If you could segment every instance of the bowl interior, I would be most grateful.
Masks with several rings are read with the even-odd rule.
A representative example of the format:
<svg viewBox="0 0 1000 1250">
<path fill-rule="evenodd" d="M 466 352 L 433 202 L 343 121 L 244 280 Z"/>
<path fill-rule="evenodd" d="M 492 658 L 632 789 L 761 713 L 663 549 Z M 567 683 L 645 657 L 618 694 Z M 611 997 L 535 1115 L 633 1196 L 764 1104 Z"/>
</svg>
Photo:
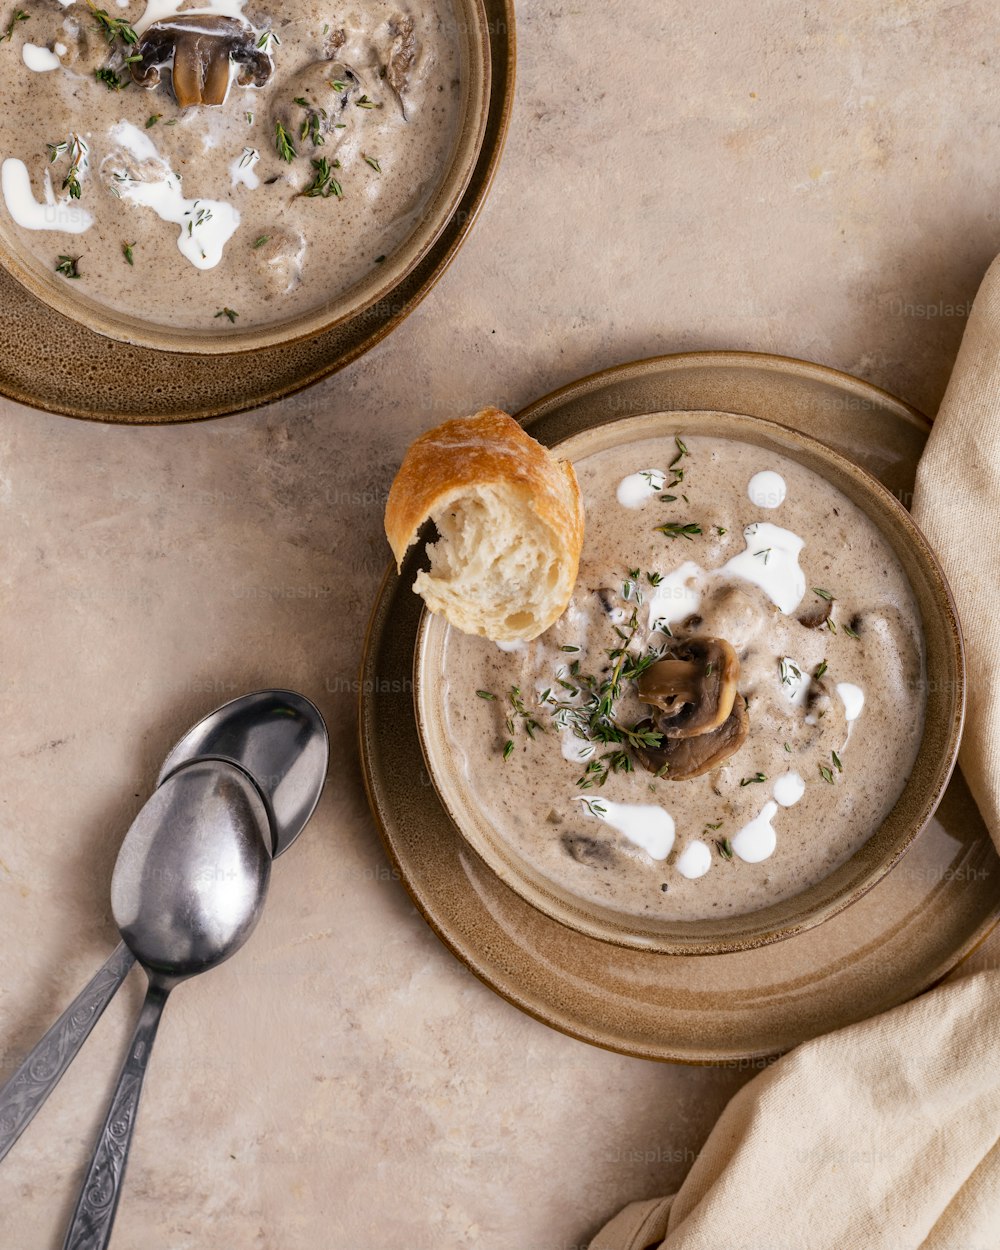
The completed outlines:
<svg viewBox="0 0 1000 1250">
<path fill-rule="evenodd" d="M 60 313 L 109 338 L 165 351 L 207 355 L 242 352 L 294 342 L 330 329 L 390 299 L 394 290 L 426 256 L 459 204 L 473 174 L 486 131 L 491 85 L 491 60 L 489 26 L 483 0 L 451 0 L 462 68 L 458 127 L 448 163 L 409 236 L 361 281 L 347 289 L 332 292 L 326 303 L 285 319 L 244 330 L 228 326 L 229 333 L 176 328 L 120 315 L 105 304 L 88 297 L 82 285 L 64 281 L 18 246 L 16 229 L 0 198 L 0 263 L 35 296 Z"/>
<path fill-rule="evenodd" d="M 789 457 L 831 482 L 873 522 L 895 554 L 911 586 L 922 618 L 927 674 L 925 729 L 914 766 L 898 801 L 868 841 L 828 876 L 799 894 L 758 910 L 717 920 L 681 921 L 644 919 L 580 899 L 543 876 L 514 852 L 467 789 L 447 738 L 440 672 L 449 625 L 442 618 L 423 612 L 414 661 L 414 695 L 418 726 L 428 771 L 445 808 L 466 840 L 504 882 L 539 910 L 579 932 L 620 945 L 685 955 L 731 952 L 761 946 L 812 927 L 840 911 L 873 887 L 899 860 L 932 815 L 955 765 L 964 712 L 964 657 L 959 626 L 947 582 L 924 538 L 898 500 L 865 471 L 810 437 L 768 421 L 732 413 L 656 413 L 610 422 L 571 437 L 556 445 L 560 456 L 572 460 L 640 439 L 686 434 L 722 437 L 753 444 Z"/>
</svg>

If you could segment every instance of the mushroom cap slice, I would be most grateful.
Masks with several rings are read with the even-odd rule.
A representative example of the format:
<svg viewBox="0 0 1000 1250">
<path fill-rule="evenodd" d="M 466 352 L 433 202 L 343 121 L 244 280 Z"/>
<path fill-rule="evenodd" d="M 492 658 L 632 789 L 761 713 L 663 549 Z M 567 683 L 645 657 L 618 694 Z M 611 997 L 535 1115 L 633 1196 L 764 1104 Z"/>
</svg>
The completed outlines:
<svg viewBox="0 0 1000 1250">
<path fill-rule="evenodd" d="M 158 85 L 163 67 L 170 65 L 173 91 L 178 104 L 182 108 L 200 104 L 216 106 L 224 103 L 229 87 L 231 61 L 238 65 L 237 82 L 242 86 L 262 86 L 268 81 L 273 66 L 269 55 L 257 46 L 257 35 L 250 24 L 238 18 L 216 14 L 180 15 L 154 22 L 145 30 L 136 48 L 139 59 L 130 65 L 131 78 L 139 87 L 152 88 Z"/>
<path fill-rule="evenodd" d="M 638 679 L 638 695 L 641 701 L 658 709 L 657 728 L 668 738 L 685 738 L 709 733 L 725 723 L 733 710 L 740 673 L 739 658 L 725 639 L 707 636 L 697 636 L 675 643 L 667 656 L 649 667 Z"/>
<path fill-rule="evenodd" d="M 805 609 L 797 618 L 800 624 L 807 628 L 814 629 L 824 626 L 831 615 L 833 605 L 832 600 L 821 598 L 819 602 Z"/>
<path fill-rule="evenodd" d="M 637 749 L 638 757 L 645 768 L 672 781 L 682 781 L 697 777 L 719 766 L 743 745 L 749 733 L 749 716 L 744 698 L 737 693 L 730 714 L 723 724 L 710 732 L 683 738 L 665 737 L 659 747 L 641 747 Z M 661 729 L 661 725 L 649 720 L 641 723 L 641 727 Z"/>
</svg>

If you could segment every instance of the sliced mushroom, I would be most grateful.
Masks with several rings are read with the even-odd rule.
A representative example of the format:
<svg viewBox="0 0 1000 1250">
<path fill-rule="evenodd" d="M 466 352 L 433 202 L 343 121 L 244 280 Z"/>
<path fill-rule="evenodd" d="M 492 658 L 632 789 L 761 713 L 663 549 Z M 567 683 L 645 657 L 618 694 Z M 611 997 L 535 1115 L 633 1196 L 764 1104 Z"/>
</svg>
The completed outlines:
<svg viewBox="0 0 1000 1250">
<path fill-rule="evenodd" d="M 807 628 L 819 628 L 825 625 L 831 614 L 833 605 L 832 601 L 828 599 L 821 599 L 818 603 L 806 609 L 797 618 L 800 624 Z"/>
<path fill-rule="evenodd" d="M 139 59 L 130 65 L 132 79 L 137 85 L 150 89 L 159 85 L 162 68 L 170 67 L 174 95 L 180 108 L 198 105 L 218 106 L 224 103 L 230 85 L 230 62 L 239 65 L 237 81 L 240 86 L 262 86 L 268 81 L 273 67 L 270 56 L 258 47 L 254 28 L 241 19 L 213 14 L 196 14 L 191 16 L 181 15 L 152 23 L 144 32 L 135 51 Z"/>
<path fill-rule="evenodd" d="M 251 256 L 271 297 L 289 293 L 299 282 L 306 249 L 306 239 L 301 231 L 279 226 L 269 226 L 252 244 Z"/>
<path fill-rule="evenodd" d="M 736 694 L 730 714 L 723 724 L 712 731 L 685 738 L 664 737 L 659 747 L 641 747 L 637 751 L 640 761 L 646 769 L 672 781 L 682 781 L 700 776 L 719 766 L 743 745 L 749 733 L 749 719 L 746 702 L 741 695 Z M 662 729 L 662 725 L 648 719 L 636 727 Z"/>
<path fill-rule="evenodd" d="M 609 842 L 582 835 L 565 834 L 559 839 L 565 852 L 578 863 L 594 867 L 607 867 L 614 863 L 616 856 L 615 849 Z"/>
<path fill-rule="evenodd" d="M 668 655 L 641 674 L 638 681 L 638 694 L 641 701 L 659 709 L 657 728 L 669 738 L 682 739 L 707 733 L 719 727 L 730 717 L 736 697 L 740 668 L 738 657 L 731 646 L 724 639 L 705 636 L 697 636 L 676 643 Z"/>
<path fill-rule="evenodd" d="M 343 61 L 313 61 L 288 79 L 287 88 L 275 102 L 271 122 L 279 122 L 300 145 L 299 152 L 310 150 L 308 146 L 326 148 L 322 155 L 330 159 L 334 150 L 349 132 L 348 123 L 358 123 L 366 114 L 364 110 L 353 107 L 366 93 L 359 73 Z"/>
<path fill-rule="evenodd" d="M 389 19 L 388 25 L 392 40 L 385 68 L 386 79 L 397 97 L 404 119 L 406 119 L 406 103 L 404 95 L 409 83 L 409 77 L 417 52 L 413 17 L 397 14 Z"/>
</svg>

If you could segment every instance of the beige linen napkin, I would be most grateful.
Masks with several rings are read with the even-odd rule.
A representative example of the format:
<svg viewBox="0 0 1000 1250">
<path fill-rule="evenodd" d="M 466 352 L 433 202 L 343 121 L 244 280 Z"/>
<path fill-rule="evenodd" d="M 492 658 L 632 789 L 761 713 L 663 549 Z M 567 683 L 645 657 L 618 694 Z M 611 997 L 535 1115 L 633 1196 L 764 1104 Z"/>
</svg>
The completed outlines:
<svg viewBox="0 0 1000 1250">
<path fill-rule="evenodd" d="M 1000 1246 L 1000 972 L 991 970 L 962 978 L 882 1016 L 801 1045 L 743 1088 L 730 1102 L 676 1196 L 632 1203 L 591 1242 L 591 1250 L 870 1250 L 993 1250 Z M 1000 617 L 995 600 L 1000 582 L 1000 257 L 985 278 L 974 305 L 951 380 L 919 468 L 913 514 L 934 547 L 952 586 L 965 631 L 970 695 L 960 764 L 993 837 L 1000 846 Z"/>
</svg>

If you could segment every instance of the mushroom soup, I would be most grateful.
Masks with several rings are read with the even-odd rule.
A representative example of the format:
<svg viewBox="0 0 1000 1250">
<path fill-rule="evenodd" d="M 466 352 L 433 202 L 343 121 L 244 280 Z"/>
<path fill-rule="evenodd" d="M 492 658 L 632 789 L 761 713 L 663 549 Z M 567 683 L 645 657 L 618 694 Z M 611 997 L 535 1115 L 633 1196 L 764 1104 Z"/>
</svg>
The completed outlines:
<svg viewBox="0 0 1000 1250">
<path fill-rule="evenodd" d="M 367 0 L 345 6 L 314 0 L 285 0 L 272 5 L 251 0 L 211 0 L 202 6 L 178 0 L 115 0 L 108 10 L 74 0 L 22 0 L 0 45 L 2 197 L 20 252 L 114 313 L 172 328 L 220 330 L 273 324 L 319 310 L 373 273 L 413 231 L 444 176 L 458 131 L 461 63 L 458 21 L 449 0 L 433 0 L 414 9 Z"/>
<path fill-rule="evenodd" d="M 579 897 L 636 915 L 692 920 L 748 912 L 798 893 L 826 876 L 873 834 L 904 788 L 921 743 L 925 701 L 924 652 L 919 611 L 901 566 L 875 525 L 835 487 L 798 463 L 771 451 L 729 439 L 647 439 L 583 458 L 575 464 L 586 506 L 587 532 L 576 590 L 564 616 L 538 640 L 507 648 L 448 629 L 441 663 L 447 738 L 473 799 L 516 853 L 544 877 Z"/>
</svg>

